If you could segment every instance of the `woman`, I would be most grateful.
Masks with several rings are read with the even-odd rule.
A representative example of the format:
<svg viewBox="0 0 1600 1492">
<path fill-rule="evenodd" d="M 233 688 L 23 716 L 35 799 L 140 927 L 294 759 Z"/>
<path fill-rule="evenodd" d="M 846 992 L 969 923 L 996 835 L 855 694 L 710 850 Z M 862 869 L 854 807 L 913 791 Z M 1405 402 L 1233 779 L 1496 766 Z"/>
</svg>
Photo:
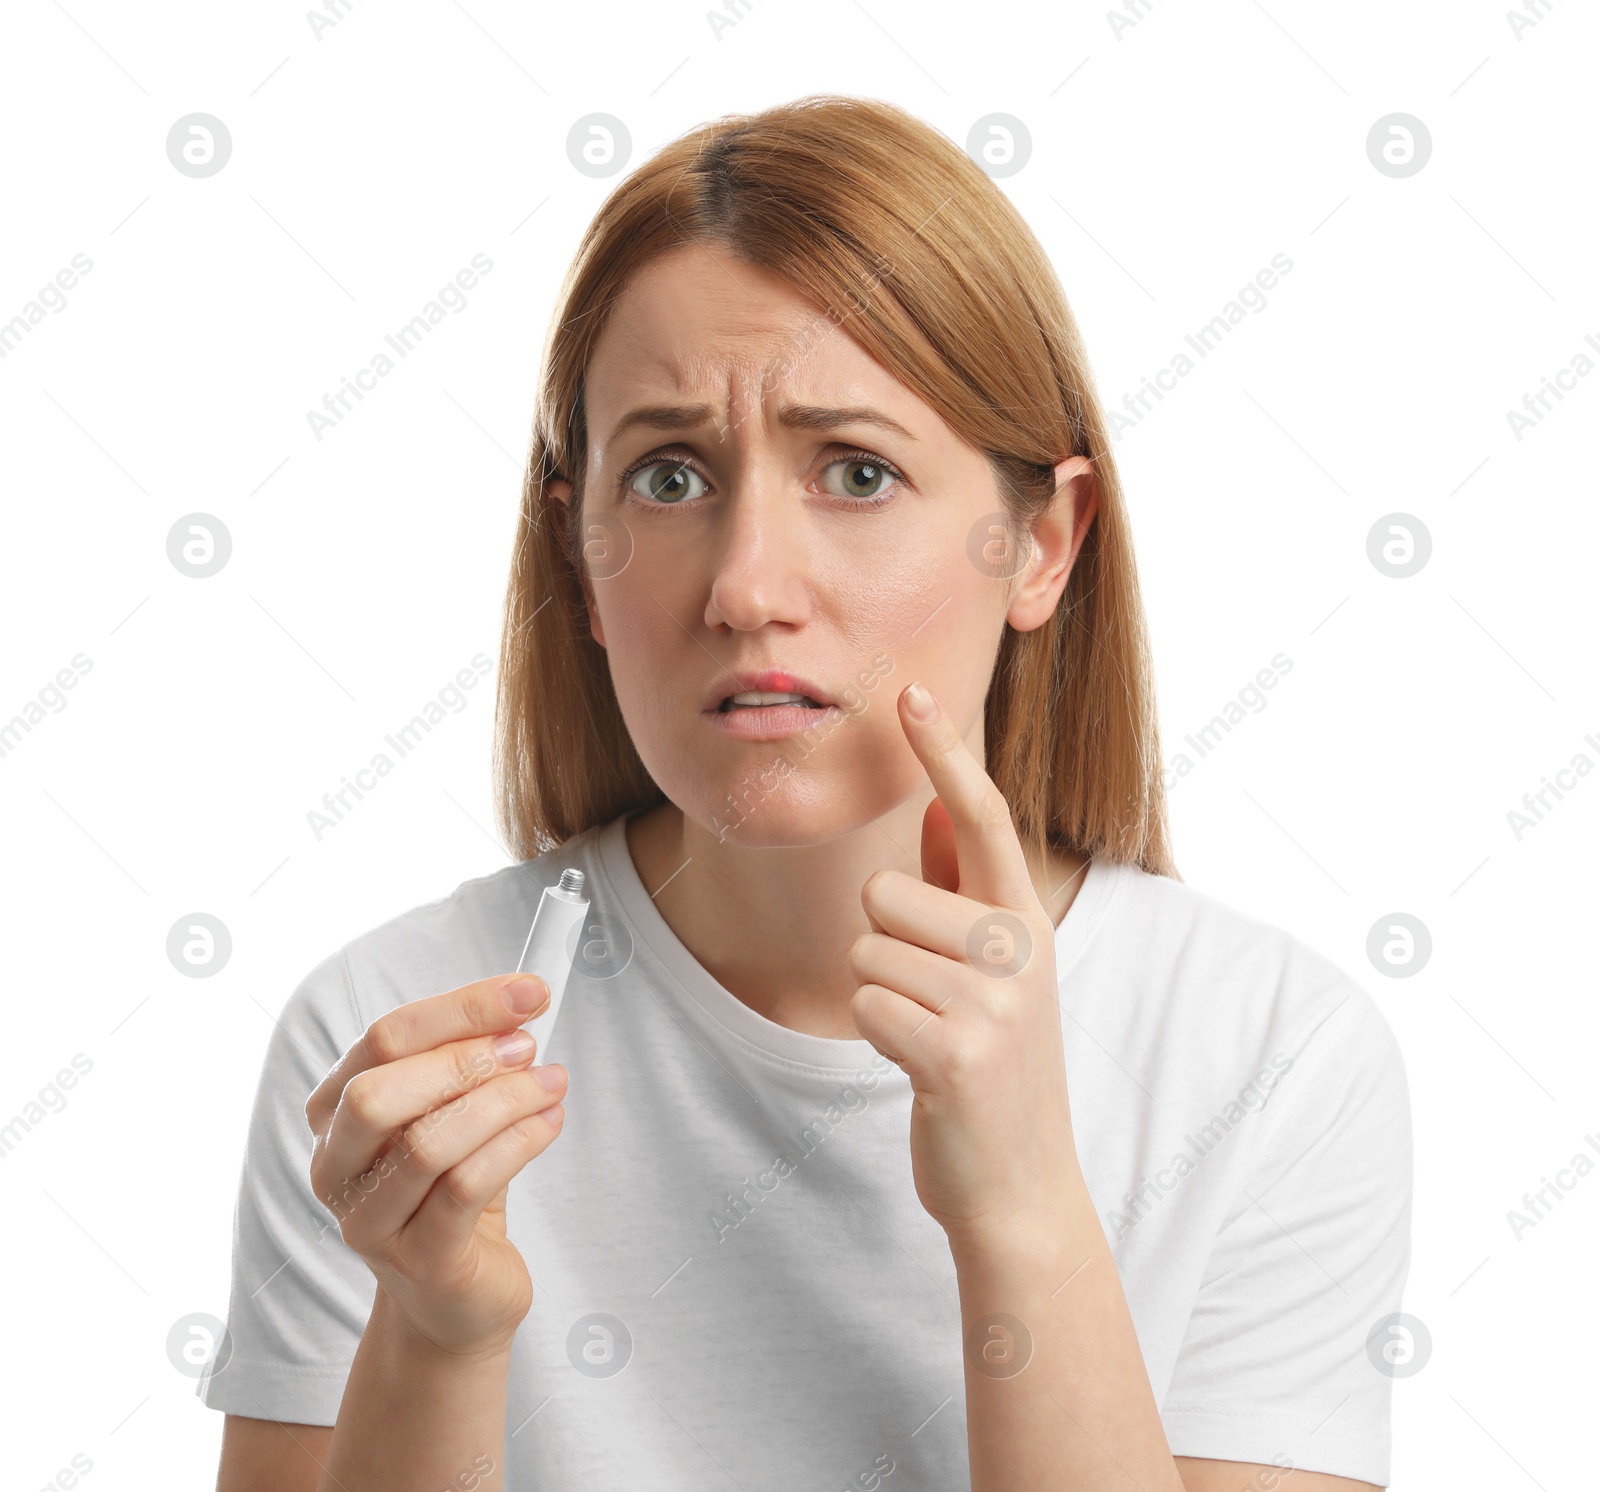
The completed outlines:
<svg viewBox="0 0 1600 1492">
<path fill-rule="evenodd" d="M 940 135 L 886 104 L 820 96 L 698 129 L 638 169 L 604 204 L 582 244 L 551 331 L 507 604 L 498 732 L 503 826 L 523 861 L 372 930 L 323 962 L 290 998 L 263 1068 L 239 1203 L 229 1351 L 200 1389 L 228 1417 L 221 1488 L 274 1488 L 1049 1489 L 1351 1489 L 1388 1483 L 1390 1381 L 1376 1352 L 1408 1272 L 1410 1128 L 1403 1064 L 1374 1002 L 1324 957 L 1182 884 L 1169 854 L 1152 692 L 1126 514 L 1084 352 L 1058 283 L 1029 230 L 984 173 Z M 591 908 L 549 1051 L 516 1040 L 547 986 L 512 975 L 542 890 L 580 869 Z"/>
</svg>

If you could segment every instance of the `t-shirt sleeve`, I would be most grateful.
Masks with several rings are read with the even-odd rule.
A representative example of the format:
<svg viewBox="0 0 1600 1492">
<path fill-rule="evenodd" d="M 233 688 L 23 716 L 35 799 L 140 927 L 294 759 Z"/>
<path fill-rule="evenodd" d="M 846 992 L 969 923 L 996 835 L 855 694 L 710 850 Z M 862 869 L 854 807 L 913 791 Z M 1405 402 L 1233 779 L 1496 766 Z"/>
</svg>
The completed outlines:
<svg viewBox="0 0 1600 1492">
<path fill-rule="evenodd" d="M 1410 1102 L 1402 1054 L 1389 1024 L 1368 993 L 1350 981 L 1340 991 L 1343 998 L 1302 1040 L 1262 1117 L 1266 1122 L 1257 1155 L 1215 1241 L 1161 1412 L 1173 1454 L 1301 1468 L 1386 1486 L 1390 1479 L 1390 1376 L 1369 1353 L 1369 1335 L 1382 1319 L 1398 1312 L 1409 1267 L 1412 1166 Z M 1398 1338 L 1384 1330 L 1379 1341 L 1391 1346 Z"/>
<path fill-rule="evenodd" d="M 251 1113 L 234 1215 L 231 1284 L 225 1344 L 196 1386 L 206 1406 L 250 1418 L 333 1426 L 352 1362 L 370 1313 L 377 1282 L 363 1259 L 344 1242 L 335 1215 L 316 1198 L 309 1176 L 313 1138 L 303 1110 L 309 1095 L 363 1030 L 342 951 L 320 963 L 290 995 L 269 1038 Z"/>
</svg>

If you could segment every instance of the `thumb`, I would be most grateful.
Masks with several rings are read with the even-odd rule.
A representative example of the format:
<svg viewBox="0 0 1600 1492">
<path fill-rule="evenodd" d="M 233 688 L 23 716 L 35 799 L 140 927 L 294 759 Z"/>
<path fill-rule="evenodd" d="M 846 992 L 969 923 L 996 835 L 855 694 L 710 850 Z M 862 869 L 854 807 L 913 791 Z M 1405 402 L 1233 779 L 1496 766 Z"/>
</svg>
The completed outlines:
<svg viewBox="0 0 1600 1492">
<path fill-rule="evenodd" d="M 953 821 L 941 799 L 935 796 L 925 811 L 922 828 L 921 849 L 922 878 L 925 882 L 953 892 L 959 889 L 960 875 Z"/>
</svg>

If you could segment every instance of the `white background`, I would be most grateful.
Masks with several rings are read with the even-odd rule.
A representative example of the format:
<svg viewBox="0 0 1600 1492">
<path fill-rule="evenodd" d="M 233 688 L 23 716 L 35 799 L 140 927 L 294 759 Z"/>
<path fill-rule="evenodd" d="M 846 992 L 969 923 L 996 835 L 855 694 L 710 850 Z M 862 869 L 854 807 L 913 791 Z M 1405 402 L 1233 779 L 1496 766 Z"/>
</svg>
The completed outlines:
<svg viewBox="0 0 1600 1492">
<path fill-rule="evenodd" d="M 1118 444 L 1153 634 L 1168 758 L 1280 652 L 1293 671 L 1171 795 L 1178 866 L 1190 884 L 1305 938 L 1365 983 L 1406 1051 L 1417 1134 L 1415 1253 L 1405 1305 L 1432 1333 L 1427 1366 L 1396 1384 L 1395 1487 L 1570 1489 L 1591 1476 L 1599 1176 L 1581 1179 L 1550 1217 L 1515 1238 L 1506 1213 L 1598 1136 L 1594 841 L 1600 774 L 1590 774 L 1519 840 L 1506 815 L 1579 753 L 1600 765 L 1600 703 L 1593 644 L 1598 377 L 1587 377 L 1519 442 L 1506 415 L 1600 334 L 1596 289 L 1595 12 L 1564 0 L 1518 36 L 1503 5 L 1158 0 L 1120 39 L 1095 5 L 930 9 L 911 0 L 756 0 L 719 38 L 700 4 L 534 10 L 500 0 L 360 0 L 319 38 L 296 5 L 132 7 L 96 0 L 17 0 L 5 8 L 0 321 L 13 316 L 79 252 L 94 269 L 0 361 L 0 722 L 21 711 L 80 652 L 93 668 L 0 763 L 9 1038 L 0 1046 L 0 1123 L 13 1117 L 79 1052 L 93 1069 L 3 1157 L 9 1366 L 30 1406 L 3 1448 L 6 1484 L 38 1488 L 84 1453 L 91 1485 L 211 1485 L 221 1422 L 166 1359 L 167 1331 L 191 1312 L 226 1315 L 231 1215 L 248 1106 L 273 1015 L 309 967 L 362 930 L 506 863 L 489 800 L 492 680 L 319 842 L 306 816 L 480 651 L 493 658 L 540 350 L 557 287 L 582 229 L 611 186 L 569 165 L 567 130 L 592 111 L 626 121 L 636 162 L 696 123 L 827 89 L 894 100 L 960 142 L 983 114 L 1014 114 L 1033 138 L 1027 166 L 1002 182 L 1058 266 L 1107 404 L 1118 404 L 1280 251 L 1294 268 L 1226 342 Z M 450 319 L 319 443 L 305 416 L 480 251 L 494 266 Z M 232 958 L 213 978 L 185 978 L 166 958 L 168 929 L 203 910 L 231 930 Z M 165 553 L 171 525 L 198 510 L 227 525 L 233 557 L 209 580 L 180 575 Z M 168 163 L 167 131 L 192 111 L 222 118 L 233 138 L 226 168 L 195 180 Z M 1433 955 L 1411 978 L 1388 978 L 1366 959 L 1368 929 L 1399 910 L 1430 929 Z M 1368 161 L 1367 131 L 1393 111 L 1420 117 L 1433 137 L 1427 167 L 1397 180 Z M 1433 537 L 1429 564 L 1404 580 L 1368 561 L 1367 532 L 1391 512 L 1415 514 Z"/>
</svg>

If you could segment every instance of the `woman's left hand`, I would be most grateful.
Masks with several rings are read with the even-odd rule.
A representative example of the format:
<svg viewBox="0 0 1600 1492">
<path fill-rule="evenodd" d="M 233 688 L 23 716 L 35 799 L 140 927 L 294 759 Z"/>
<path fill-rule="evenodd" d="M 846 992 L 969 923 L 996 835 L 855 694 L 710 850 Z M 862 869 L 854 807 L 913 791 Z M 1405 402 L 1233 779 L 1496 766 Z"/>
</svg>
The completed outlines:
<svg viewBox="0 0 1600 1492">
<path fill-rule="evenodd" d="M 862 902 L 874 930 L 859 937 L 849 950 L 851 968 L 860 983 L 850 1010 L 860 1034 L 907 1073 L 914 1091 L 910 1139 L 914 1180 L 920 1202 L 957 1245 L 983 1244 L 1035 1219 L 1059 1214 L 1072 1187 L 1082 1184 L 1070 1120 L 1051 918 L 1034 888 L 1006 800 L 936 701 L 931 721 L 909 713 L 910 687 L 898 697 L 901 723 L 937 794 L 923 818 L 921 880 L 893 869 L 877 871 L 863 885 Z"/>
</svg>

